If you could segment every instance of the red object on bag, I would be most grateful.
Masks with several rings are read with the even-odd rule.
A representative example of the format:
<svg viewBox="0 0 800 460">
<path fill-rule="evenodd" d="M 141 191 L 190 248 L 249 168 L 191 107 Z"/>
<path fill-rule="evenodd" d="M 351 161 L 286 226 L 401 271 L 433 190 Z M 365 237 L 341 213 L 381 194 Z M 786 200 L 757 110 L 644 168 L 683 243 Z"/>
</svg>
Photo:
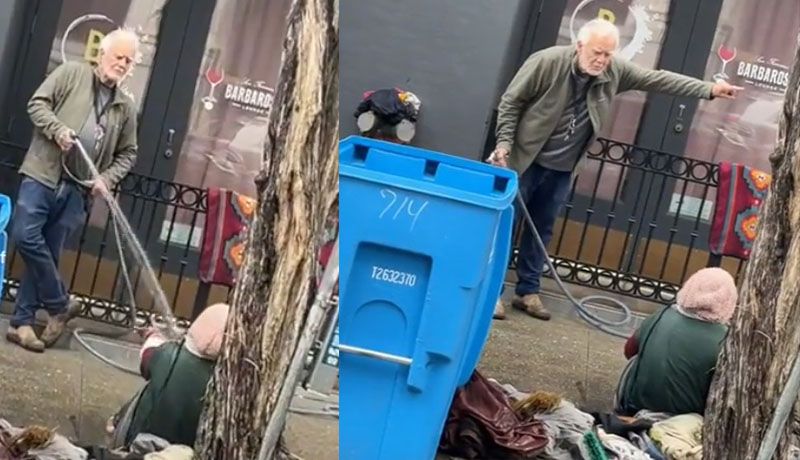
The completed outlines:
<svg viewBox="0 0 800 460">
<path fill-rule="evenodd" d="M 208 192 L 208 209 L 205 223 L 199 265 L 199 277 L 202 282 L 225 285 L 230 287 L 234 285 L 236 275 L 244 259 L 247 231 L 246 231 L 255 211 L 256 200 L 237 193 L 233 191 L 219 188 L 211 188 Z"/>
<path fill-rule="evenodd" d="M 749 258 L 756 235 L 759 208 L 765 200 L 771 181 L 771 175 L 744 165 L 722 162 L 719 166 L 719 184 L 717 188 L 716 200 L 709 238 L 709 249 L 712 254 L 726 256 L 732 256 L 745 260 Z"/>
</svg>

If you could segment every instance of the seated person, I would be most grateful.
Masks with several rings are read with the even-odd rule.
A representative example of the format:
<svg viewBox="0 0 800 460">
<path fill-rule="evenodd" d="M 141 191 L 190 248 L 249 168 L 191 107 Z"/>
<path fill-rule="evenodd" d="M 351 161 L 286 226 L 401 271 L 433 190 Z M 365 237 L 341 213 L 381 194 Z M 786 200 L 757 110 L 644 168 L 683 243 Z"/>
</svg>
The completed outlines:
<svg viewBox="0 0 800 460">
<path fill-rule="evenodd" d="M 194 445 L 197 430 L 207 385 L 212 375 L 216 360 L 220 352 L 229 309 L 228 304 L 215 304 L 205 309 L 191 325 L 182 343 L 168 341 L 156 332 L 151 332 L 141 349 L 141 373 L 148 381 L 140 392 L 113 418 L 108 429 L 112 435 L 111 448 L 128 447 L 139 433 L 153 434 L 173 444 Z"/>
<path fill-rule="evenodd" d="M 734 279 L 721 268 L 706 268 L 697 272 L 688 279 L 678 293 L 675 304 L 664 308 L 647 318 L 628 340 L 624 350 L 626 358 L 632 358 L 621 379 L 618 391 L 617 412 L 627 415 L 633 415 L 642 409 L 673 414 L 696 413 L 702 415 L 720 351 L 728 329 L 727 325 L 734 312 L 738 297 Z"/>
</svg>

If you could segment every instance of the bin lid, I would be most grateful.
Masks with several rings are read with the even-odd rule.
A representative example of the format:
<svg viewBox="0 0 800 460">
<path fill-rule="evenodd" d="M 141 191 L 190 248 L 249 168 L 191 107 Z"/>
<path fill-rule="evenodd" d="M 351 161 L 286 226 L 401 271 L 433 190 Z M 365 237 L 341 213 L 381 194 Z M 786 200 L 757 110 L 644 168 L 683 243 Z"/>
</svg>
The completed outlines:
<svg viewBox="0 0 800 460">
<path fill-rule="evenodd" d="M 515 171 L 455 156 L 414 147 L 356 136 L 350 136 L 340 141 L 339 146 L 340 176 L 386 184 L 405 189 L 493 209 L 502 210 L 506 208 L 512 203 L 517 191 L 518 181 Z"/>
</svg>

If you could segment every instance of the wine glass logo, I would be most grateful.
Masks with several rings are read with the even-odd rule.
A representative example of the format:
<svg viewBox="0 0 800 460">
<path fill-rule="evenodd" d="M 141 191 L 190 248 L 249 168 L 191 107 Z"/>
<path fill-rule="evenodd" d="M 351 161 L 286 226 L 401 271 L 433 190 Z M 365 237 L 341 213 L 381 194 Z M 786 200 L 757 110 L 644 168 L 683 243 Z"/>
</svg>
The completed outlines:
<svg viewBox="0 0 800 460">
<path fill-rule="evenodd" d="M 204 109 L 208 111 L 213 109 L 217 100 L 214 96 L 215 87 L 222 82 L 224 78 L 224 71 L 220 69 L 209 68 L 205 74 L 205 79 L 209 82 L 210 86 L 209 94 L 201 99 L 204 105 Z"/>
<path fill-rule="evenodd" d="M 731 48 L 724 45 L 720 45 L 718 52 L 718 56 L 722 62 L 721 68 L 719 72 L 712 77 L 716 80 L 723 80 L 727 81 L 730 77 L 725 73 L 726 65 L 734 59 L 737 55 L 737 51 L 735 47 Z"/>
</svg>

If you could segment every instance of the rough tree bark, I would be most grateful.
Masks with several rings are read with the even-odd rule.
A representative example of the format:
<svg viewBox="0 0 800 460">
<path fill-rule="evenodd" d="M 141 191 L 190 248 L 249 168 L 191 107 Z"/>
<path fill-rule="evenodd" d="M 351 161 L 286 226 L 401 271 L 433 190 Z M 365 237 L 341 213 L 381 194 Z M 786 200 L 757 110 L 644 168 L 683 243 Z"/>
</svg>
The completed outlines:
<svg viewBox="0 0 800 460">
<path fill-rule="evenodd" d="M 723 348 L 705 415 L 704 438 L 704 460 L 755 459 L 759 448 L 800 347 L 800 48 L 798 48 L 785 99 L 776 148 L 770 159 L 773 174 L 769 194 L 760 212 L 758 233 L 740 290 L 739 305 Z M 787 460 L 791 438 L 791 423 L 787 423 L 774 457 Z"/>
<path fill-rule="evenodd" d="M 335 0 L 295 0 L 291 9 L 280 77 L 267 135 L 262 168 L 257 178 L 258 206 L 248 234 L 248 249 L 238 278 L 222 351 L 209 387 L 196 445 L 197 458 L 209 460 L 253 460 L 257 457 L 267 421 L 272 415 L 313 298 L 319 239 L 328 213 L 337 195 L 338 109 L 338 30 Z"/>
</svg>

